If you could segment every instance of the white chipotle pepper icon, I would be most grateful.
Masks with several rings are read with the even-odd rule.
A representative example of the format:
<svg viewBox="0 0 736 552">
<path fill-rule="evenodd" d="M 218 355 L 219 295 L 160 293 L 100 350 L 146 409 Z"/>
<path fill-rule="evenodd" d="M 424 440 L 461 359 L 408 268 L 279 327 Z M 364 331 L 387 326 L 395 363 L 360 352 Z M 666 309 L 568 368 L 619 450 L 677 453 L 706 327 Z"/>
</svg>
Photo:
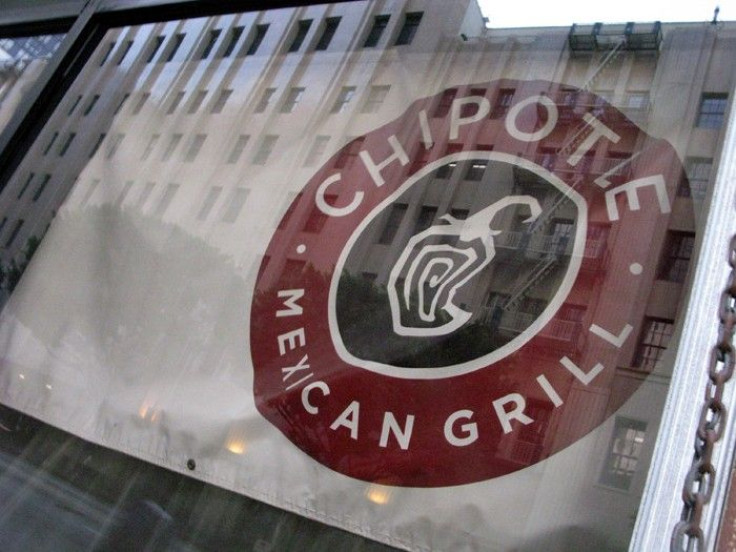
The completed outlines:
<svg viewBox="0 0 736 552">
<path fill-rule="evenodd" d="M 388 283 L 388 292 L 394 332 L 399 335 L 425 337 L 446 335 L 461 328 L 473 315 L 453 303 L 456 292 L 492 261 L 495 255 L 494 237 L 502 232 L 491 227 L 491 222 L 498 212 L 507 207 L 525 204 L 530 209 L 530 216 L 523 221 L 528 224 L 537 219 L 542 211 L 538 202 L 533 196 L 508 196 L 494 203 L 463 220 L 445 214 L 440 218 L 447 223 L 433 226 L 411 237 L 391 271 Z"/>
</svg>

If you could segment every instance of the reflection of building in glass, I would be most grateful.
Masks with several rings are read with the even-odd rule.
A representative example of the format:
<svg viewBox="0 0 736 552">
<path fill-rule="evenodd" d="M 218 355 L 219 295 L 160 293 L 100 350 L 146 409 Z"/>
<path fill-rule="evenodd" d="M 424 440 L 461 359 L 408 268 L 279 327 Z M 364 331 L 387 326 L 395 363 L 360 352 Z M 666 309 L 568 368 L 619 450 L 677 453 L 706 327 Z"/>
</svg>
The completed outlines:
<svg viewBox="0 0 736 552">
<path fill-rule="evenodd" d="M 32 59 L 50 58 L 58 48 L 65 35 L 52 35 L 29 37 L 10 39 L 0 39 L 0 49 L 11 58 L 15 60 Z"/>
<path fill-rule="evenodd" d="M 691 212 L 706 196 L 729 98 L 721 61 L 730 57 L 735 26 L 674 25 L 628 37 L 629 43 L 593 44 L 582 30 L 572 38 L 566 29 L 534 29 L 521 41 L 516 31 L 486 31 L 474 5 L 428 1 L 424 11 L 384 14 L 373 4 L 344 4 L 165 23 L 109 31 L 35 146 L 0 197 L 0 260 L 19 260 L 30 239 L 41 236 L 69 192 L 68 211 L 104 205 L 160 219 L 207 240 L 233 259 L 244 275 L 253 274 L 263 262 L 252 235 L 273 232 L 285 240 L 298 236 L 310 251 L 340 246 L 330 236 L 330 218 L 298 194 L 322 163 L 346 171 L 360 163 L 365 134 L 402 114 L 420 89 L 422 96 L 439 95 L 429 119 L 440 120 L 451 115 L 455 100 L 473 95 L 489 98 L 488 131 L 475 137 L 475 150 L 489 155 L 461 158 L 457 142 L 439 137 L 430 152 L 411 152 L 403 173 L 406 177 L 430 160 L 448 158 L 431 173 L 432 184 L 410 190 L 377 217 L 354 252 L 350 274 L 380 292 L 389 284 L 392 267 L 410 238 L 442 223 L 444 216 L 463 221 L 507 194 L 534 196 L 543 208 L 539 218 L 528 224 L 524 207 L 509 208 L 497 221 L 496 256 L 477 279 L 457 293 L 457 306 L 473 310 L 472 321 L 503 346 L 525 331 L 546 310 L 571 257 L 578 227 L 574 202 L 529 171 L 504 169 L 492 158 L 497 136 L 521 91 L 507 86 L 483 87 L 483 83 L 504 79 L 544 79 L 564 83 L 549 94 L 559 112 L 556 147 L 530 145 L 521 153 L 544 171 L 583 183 L 603 176 L 616 185 L 628 181 L 641 137 L 638 128 L 671 141 L 685 163 L 690 183 L 673 192 L 670 222 L 642 239 L 635 228 L 614 232 L 603 211 L 590 211 L 590 228 L 578 246 L 582 287 L 569 295 L 540 334 L 547 346 L 536 353 L 540 362 L 557 363 L 561 356 L 577 354 L 586 370 L 600 361 L 609 369 L 594 383 L 557 390 L 567 405 L 559 410 L 540 389 L 526 397 L 525 414 L 535 421 L 506 435 L 498 448 L 495 460 L 525 467 L 541 458 L 584 419 L 610 417 L 618 396 L 643 381 L 643 391 L 605 423 L 606 434 L 570 484 L 589 498 L 578 513 L 586 523 L 625 541 L 630 531 L 625 519 L 615 528 L 598 512 L 611 505 L 634 513 L 652 451 L 668 377 L 667 353 L 695 239 L 696 219 Z M 615 354 L 605 354 L 587 329 L 616 307 L 602 303 L 603 292 L 614 293 L 621 274 L 634 269 L 615 253 L 643 239 L 648 241 L 636 304 L 630 307 L 631 334 Z M 586 112 L 601 118 L 610 104 L 628 117 L 616 121 L 622 140 L 597 143 L 573 165 L 560 161 L 575 151 L 586 137 L 572 122 Z M 265 277 L 307 271 L 306 263 L 296 253 L 284 261 L 263 263 Z M 696 35 L 709 40 L 702 50 L 683 47 Z M 554 485 L 540 481 L 539 496 L 553 495 Z M 329 205 L 349 202 L 337 193 L 325 197 Z M 22 52 L 41 51 L 38 43 L 25 43 Z"/>
<path fill-rule="evenodd" d="M 27 89 L 33 84 L 48 60 L 59 47 L 64 35 L 49 35 L 43 36 L 8 39 L 0 39 L 0 129 L 6 125 Z"/>
</svg>

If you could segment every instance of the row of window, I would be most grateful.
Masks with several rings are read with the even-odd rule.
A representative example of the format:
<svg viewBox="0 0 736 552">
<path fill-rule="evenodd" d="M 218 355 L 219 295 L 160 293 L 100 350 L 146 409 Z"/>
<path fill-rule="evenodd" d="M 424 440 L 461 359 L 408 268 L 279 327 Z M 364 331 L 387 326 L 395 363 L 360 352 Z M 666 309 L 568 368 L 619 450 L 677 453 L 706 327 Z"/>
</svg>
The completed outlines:
<svg viewBox="0 0 736 552">
<path fill-rule="evenodd" d="M 256 54 L 269 28 L 269 23 L 255 25 L 248 40 L 242 40 L 245 34 L 245 26 L 237 26 L 230 28 L 224 37 L 222 29 L 211 29 L 195 55 L 197 59 L 206 60 L 216 52 L 216 57 L 222 58 L 250 56 Z M 145 56 L 146 63 L 153 63 L 160 51 L 159 63 L 173 61 L 186 37 L 186 33 L 176 33 L 165 47 L 166 35 L 156 35 Z M 397 46 L 411 44 L 415 36 L 423 16 L 422 12 L 405 13 L 403 24 L 394 43 Z M 337 30 L 342 18 L 337 16 L 324 18 L 321 33 L 314 46 L 314 52 L 327 50 Z M 286 52 L 291 53 L 300 51 L 313 23 L 313 19 L 304 19 L 297 22 Z M 379 15 L 374 17 L 373 24 L 363 44 L 364 49 L 377 46 L 389 22 L 390 15 Z M 118 66 L 123 63 L 134 44 L 134 40 L 127 40 L 114 61 Z M 99 63 L 100 67 L 107 63 L 117 44 L 113 41 L 107 44 Z M 216 48 L 222 36 L 220 47 Z"/>
<path fill-rule="evenodd" d="M 24 224 L 24 219 L 17 219 L 13 225 L 11 230 L 8 235 L 5 239 L 3 243 L 3 248 L 10 248 L 13 244 Z M 8 218 L 6 215 L 0 222 L 0 239 L 2 239 L 2 234 L 8 224 Z"/>
<path fill-rule="evenodd" d="M 728 93 L 703 93 L 700 100 L 695 126 L 699 128 L 715 129 L 722 128 L 728 104 Z M 498 91 L 489 115 L 490 119 L 497 119 L 505 116 L 512 104 L 516 90 L 512 88 L 503 88 Z M 631 92 L 626 95 L 624 103 L 621 107 L 630 115 L 634 112 L 646 110 L 650 105 L 649 92 Z M 458 94 L 459 89 L 453 88 L 444 91 L 434 108 L 433 117 L 442 118 L 448 115 L 453 102 Z M 571 91 L 567 93 L 563 92 L 559 103 L 563 106 L 572 107 L 577 103 L 578 91 Z M 485 97 L 487 92 L 486 88 L 471 88 L 467 95 Z M 463 109 L 472 110 L 476 109 L 474 105 L 464 105 Z M 472 115 L 474 113 L 460 113 L 463 117 Z M 596 92 L 605 98 L 606 92 Z"/>
<path fill-rule="evenodd" d="M 77 134 L 76 132 L 70 132 L 66 134 L 57 151 L 58 157 L 64 157 L 75 141 Z M 45 156 L 49 154 L 59 138 L 59 132 L 54 132 L 44 147 L 42 154 Z M 106 133 L 100 133 L 96 142 L 88 154 L 88 158 L 92 158 L 94 156 L 107 135 Z M 124 136 L 123 134 L 118 134 L 115 139 L 117 143 L 114 148 L 115 150 Z"/>
<path fill-rule="evenodd" d="M 234 223 L 240 214 L 248 198 L 249 192 L 248 188 L 236 187 L 229 195 L 219 211 L 218 220 L 225 223 Z M 212 186 L 208 191 L 196 215 L 197 221 L 206 221 L 212 213 L 218 201 L 222 197 L 223 187 L 219 186 Z M 159 197 L 152 209 L 151 214 L 157 217 L 163 217 L 181 187 L 179 183 L 169 183 Z M 156 187 L 157 183 L 149 181 L 144 183 L 136 200 L 131 205 L 142 212 L 145 208 Z M 117 197 L 112 201 L 112 205 L 119 207 L 128 199 L 131 191 L 136 184 L 132 180 L 126 182 Z M 85 207 L 101 184 L 101 179 L 94 179 L 89 185 L 80 203 L 80 207 Z"/>
<path fill-rule="evenodd" d="M 678 196 L 702 200 L 707 192 L 713 160 L 709 158 L 687 158 L 686 169 L 689 181 L 689 187 L 684 181 L 678 189 Z M 312 166 L 323 157 L 331 136 L 317 135 L 304 161 L 304 166 Z M 362 146 L 363 138 L 357 138 L 341 152 L 334 164 L 336 168 L 346 168 L 358 154 Z M 252 161 L 255 165 L 262 165 L 267 162 L 278 140 L 278 135 L 266 135 Z M 198 133 L 191 139 L 184 155 L 184 162 L 194 162 L 207 139 L 207 134 Z M 226 159 L 227 164 L 237 163 L 250 140 L 250 135 L 241 134 L 236 138 Z M 467 181 L 481 181 L 488 165 L 487 161 L 476 160 L 467 166 L 463 179 Z M 184 134 L 176 133 L 171 136 L 161 156 L 161 161 L 168 161 L 183 140 Z M 144 161 L 149 159 L 161 140 L 161 134 L 153 134 L 149 140 L 140 158 Z M 121 132 L 112 137 L 107 149 L 106 158 L 113 158 L 125 136 Z M 457 162 L 450 162 L 437 169 L 436 177 L 443 179 L 451 178 L 457 166 Z M 64 155 L 76 135 L 71 132 L 59 152 L 60 157 Z M 55 133 L 44 152 L 47 154 L 57 137 Z M 618 157 L 602 160 L 608 164 L 618 161 Z M 583 160 L 593 164 L 592 155 Z M 93 151 L 92 156 L 99 146 L 99 142 Z M 448 155 L 454 152 L 448 150 Z M 580 164 L 585 169 L 585 163 Z"/>
<path fill-rule="evenodd" d="M 694 199 L 703 199 L 707 186 L 712 160 L 691 158 L 688 162 L 688 172 L 692 193 L 683 185 L 677 194 L 684 196 L 692 195 Z M 361 113 L 374 113 L 378 111 L 385 100 L 390 90 L 390 85 L 375 85 L 370 88 L 363 103 Z M 279 111 L 283 113 L 291 113 L 304 98 L 305 87 L 292 87 L 285 95 Z M 355 95 L 356 86 L 343 86 L 339 92 L 330 112 L 336 114 L 345 112 Z M 435 117 L 446 115 L 458 89 L 450 89 L 442 95 L 434 113 Z M 499 117 L 499 109 L 506 112 L 515 91 L 501 89 L 496 108 L 491 111 L 491 117 Z M 233 89 L 223 89 L 212 103 L 210 113 L 214 114 L 221 113 L 232 94 Z M 254 113 L 264 113 L 272 102 L 277 88 L 266 88 L 254 109 Z M 200 90 L 193 97 L 187 109 L 187 114 L 197 113 L 208 95 L 208 90 Z M 167 115 L 174 113 L 181 104 L 186 94 L 183 90 L 175 94 L 166 111 Z M 699 123 L 708 124 L 707 128 L 715 128 L 717 115 L 710 103 L 704 103 L 711 109 L 706 117 L 697 119 Z M 96 93 L 87 103 L 83 113 L 85 117 L 92 111 L 101 97 Z M 76 133 L 70 133 L 59 149 L 59 157 L 65 154 L 75 137 Z M 151 94 L 143 92 L 133 110 L 133 114 L 139 113 Z M 59 135 L 55 132 L 44 150 L 44 155 L 48 154 Z M 449 178 L 452 168 L 449 164 L 441 169 L 440 178 Z M 81 94 L 74 101 L 68 113 L 70 115 L 75 111 L 82 99 Z M 485 90 L 471 90 L 471 95 L 485 95 Z M 116 111 L 120 109 L 129 96 L 126 94 Z M 724 115 L 724 110 L 719 115 L 721 125 Z M 720 106 L 725 110 L 725 103 Z M 187 155 L 188 160 L 194 159 Z M 587 160 L 592 163 L 592 157 Z M 469 179 L 475 179 L 470 174 Z"/>
<path fill-rule="evenodd" d="M 378 111 L 384 102 L 390 89 L 390 85 L 376 85 L 370 87 L 362 106 L 361 113 L 374 113 Z M 282 99 L 279 110 L 280 113 L 292 113 L 303 99 L 305 91 L 305 87 L 291 87 Z M 347 111 L 348 107 L 354 99 L 357 90 L 355 86 L 344 86 L 340 90 L 330 111 L 332 113 L 342 113 Z M 254 113 L 264 113 L 274 102 L 277 90 L 274 86 L 265 89 L 254 108 Z M 211 114 L 221 113 L 232 94 L 234 89 L 223 89 L 212 103 L 209 110 Z M 188 114 L 194 114 L 200 109 L 208 94 L 208 90 L 200 90 L 194 94 L 186 110 Z M 180 106 L 186 95 L 186 91 L 179 91 L 174 96 L 166 110 L 167 115 L 173 114 Z M 133 114 L 138 114 L 141 110 L 151 95 L 143 92 L 133 110 Z"/>
<path fill-rule="evenodd" d="M 376 85 L 370 87 L 363 102 L 360 112 L 366 114 L 377 113 L 386 99 L 390 90 L 390 85 Z M 292 113 L 303 99 L 305 91 L 305 87 L 291 87 L 281 102 L 279 113 Z M 346 111 L 355 97 L 356 91 L 356 86 L 346 86 L 341 88 L 331 109 L 331 113 L 342 113 Z M 209 114 L 218 114 L 223 111 L 234 90 L 230 87 L 221 90 L 209 107 Z M 265 89 L 254 109 L 255 113 L 264 113 L 272 104 L 278 88 L 269 87 Z M 195 92 L 186 107 L 186 114 L 194 114 L 198 112 L 209 95 L 209 91 L 205 89 Z M 180 90 L 173 95 L 166 108 L 165 114 L 170 115 L 175 113 L 182 105 L 186 96 L 186 91 Z M 152 95 L 148 92 L 142 92 L 131 110 L 133 115 L 139 114 Z M 91 113 L 100 100 L 100 94 L 95 94 L 86 103 L 81 116 L 86 117 Z M 82 103 L 83 95 L 78 95 L 70 106 L 67 116 L 74 114 Z M 118 114 L 131 95 L 126 92 L 113 113 Z"/>
</svg>

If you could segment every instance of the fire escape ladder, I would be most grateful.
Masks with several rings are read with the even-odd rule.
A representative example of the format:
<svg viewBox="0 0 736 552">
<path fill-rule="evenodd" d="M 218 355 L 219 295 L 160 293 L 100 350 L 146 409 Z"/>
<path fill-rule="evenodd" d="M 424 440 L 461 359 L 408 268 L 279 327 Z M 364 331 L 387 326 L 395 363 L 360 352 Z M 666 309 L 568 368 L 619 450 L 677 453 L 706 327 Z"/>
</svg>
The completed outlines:
<svg viewBox="0 0 736 552">
<path fill-rule="evenodd" d="M 624 47 L 626 42 L 623 38 L 621 41 L 617 42 L 613 48 L 608 52 L 595 70 L 593 74 L 581 88 L 582 90 L 587 91 L 591 89 L 605 68 L 617 58 L 618 58 Z"/>
<path fill-rule="evenodd" d="M 516 306 L 520 300 L 532 290 L 553 268 L 556 261 L 556 257 L 552 256 L 541 260 L 530 274 L 518 285 L 515 288 L 508 300 L 504 304 L 503 309 L 507 311 Z"/>
<path fill-rule="evenodd" d="M 543 228 L 560 209 L 566 201 L 571 201 L 570 197 L 563 192 L 550 207 L 545 209 L 543 213 L 534 222 L 530 230 L 530 234 L 536 234 Z M 573 183 L 569 186 L 574 190 L 578 188 L 583 179 L 581 176 L 577 176 Z"/>
</svg>

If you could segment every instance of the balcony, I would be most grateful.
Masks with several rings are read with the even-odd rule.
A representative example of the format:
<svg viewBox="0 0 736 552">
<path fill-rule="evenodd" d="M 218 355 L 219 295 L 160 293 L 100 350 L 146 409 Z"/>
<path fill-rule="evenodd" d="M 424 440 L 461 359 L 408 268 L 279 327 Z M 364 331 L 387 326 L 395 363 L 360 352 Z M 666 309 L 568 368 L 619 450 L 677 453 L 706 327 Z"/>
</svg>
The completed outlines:
<svg viewBox="0 0 736 552">
<path fill-rule="evenodd" d="M 482 318 L 483 323 L 490 325 L 495 320 L 497 320 L 497 327 L 502 330 L 517 334 L 525 330 L 538 318 L 539 314 L 519 311 L 505 311 L 494 308 L 485 308 Z M 581 326 L 577 321 L 552 319 L 546 325 L 539 333 L 540 336 L 564 342 L 573 342 L 578 336 L 581 330 Z"/>
<path fill-rule="evenodd" d="M 593 25 L 581 25 L 573 24 L 568 35 L 568 45 L 573 52 L 587 52 L 611 50 L 617 48 L 630 51 L 658 51 L 662 41 L 662 35 L 661 22 L 657 21 L 653 23 L 632 23 L 604 25 L 600 22 Z"/>
</svg>

